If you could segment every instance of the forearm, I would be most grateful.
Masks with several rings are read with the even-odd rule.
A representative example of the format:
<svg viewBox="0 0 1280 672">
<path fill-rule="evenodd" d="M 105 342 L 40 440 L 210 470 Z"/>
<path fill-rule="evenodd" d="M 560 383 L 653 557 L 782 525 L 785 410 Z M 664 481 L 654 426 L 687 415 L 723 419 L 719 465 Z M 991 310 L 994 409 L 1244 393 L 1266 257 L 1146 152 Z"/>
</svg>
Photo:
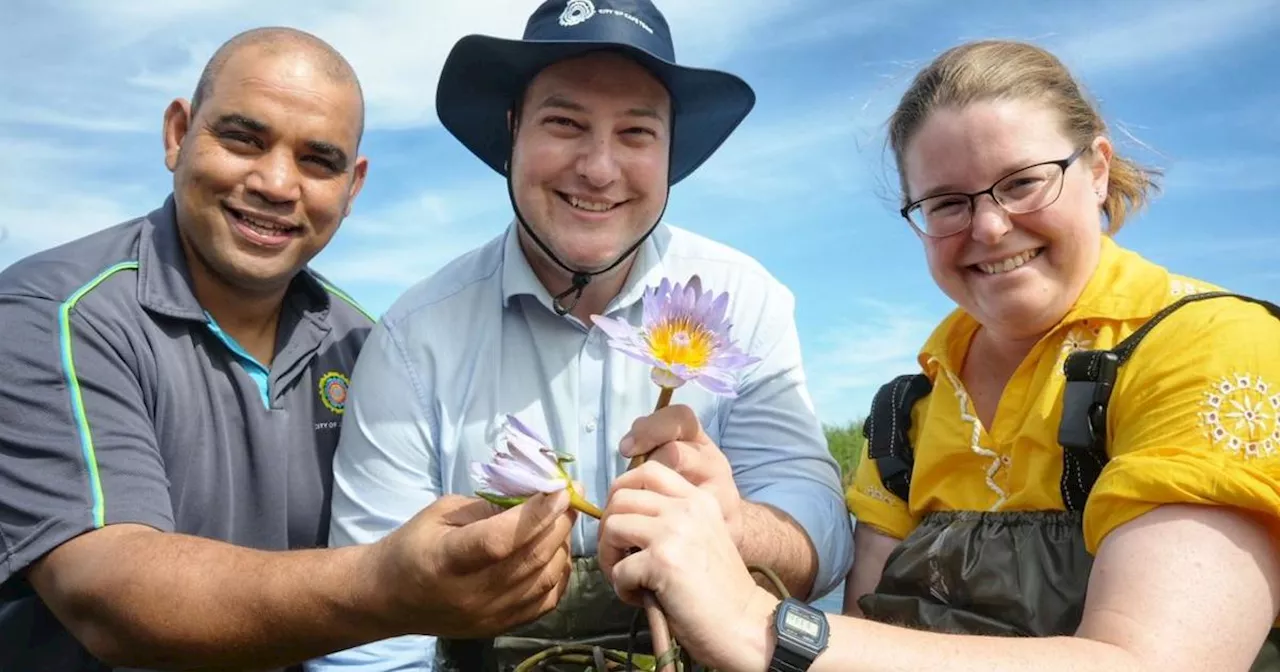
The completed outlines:
<svg viewBox="0 0 1280 672">
<path fill-rule="evenodd" d="M 811 594 L 818 568 L 818 557 L 817 552 L 805 531 L 794 519 L 771 506 L 743 500 L 742 505 L 741 533 L 738 547 L 744 561 L 749 566 L 764 566 L 776 573 L 791 595 L 803 599 Z"/>
<path fill-rule="evenodd" d="M 1034 669 L 1046 672 L 1128 672 L 1142 669 L 1135 657 L 1116 645 L 1078 637 L 1024 638 L 965 636 L 922 632 L 857 618 L 831 616 L 830 621 L 830 647 L 813 663 L 812 672 L 903 672 L 928 669 L 944 669 L 954 672 L 1010 672 Z"/>
<path fill-rule="evenodd" d="M 853 617 L 829 615 L 829 645 L 809 669 L 813 672 L 902 672 L 941 669 L 958 672 L 1010 672 L 1034 669 L 1050 672 L 1135 672 L 1143 669 L 1135 656 L 1117 645 L 1079 637 L 1025 638 L 968 636 L 926 632 Z M 738 642 L 739 652 L 726 652 L 733 658 L 715 661 L 731 672 L 764 672 L 772 656 L 775 637 L 772 622 L 777 600 L 759 592 L 748 601 L 748 614 L 732 632 L 733 640 Z"/>
<path fill-rule="evenodd" d="M 147 531 L 119 537 L 99 563 L 77 563 L 49 580 L 53 590 L 67 589 L 61 599 L 49 600 L 57 614 L 91 651 L 117 666 L 200 669 L 260 669 L 286 665 L 398 633 L 385 620 L 367 557 L 376 547 L 280 552 L 256 551 L 206 539 Z"/>
</svg>

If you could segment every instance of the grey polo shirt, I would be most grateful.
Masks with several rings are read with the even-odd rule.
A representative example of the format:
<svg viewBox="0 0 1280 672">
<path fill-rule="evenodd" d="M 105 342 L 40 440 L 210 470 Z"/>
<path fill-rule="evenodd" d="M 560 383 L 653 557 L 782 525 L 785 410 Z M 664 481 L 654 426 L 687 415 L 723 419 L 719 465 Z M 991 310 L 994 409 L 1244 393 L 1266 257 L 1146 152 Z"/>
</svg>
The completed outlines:
<svg viewBox="0 0 1280 672">
<path fill-rule="evenodd" d="M 171 196 L 158 211 L 22 260 L 0 273 L 0 670 L 97 671 L 110 669 L 93 659 L 56 620 L 25 580 L 25 570 L 44 554 L 77 535 L 114 523 L 140 523 L 165 531 L 201 536 L 259 549 L 282 550 L 325 546 L 328 534 L 331 463 L 345 402 L 347 378 L 373 322 L 347 296 L 310 271 L 301 272 L 288 291 L 282 310 L 275 359 L 267 370 L 221 331 L 196 301 L 177 233 Z"/>
</svg>

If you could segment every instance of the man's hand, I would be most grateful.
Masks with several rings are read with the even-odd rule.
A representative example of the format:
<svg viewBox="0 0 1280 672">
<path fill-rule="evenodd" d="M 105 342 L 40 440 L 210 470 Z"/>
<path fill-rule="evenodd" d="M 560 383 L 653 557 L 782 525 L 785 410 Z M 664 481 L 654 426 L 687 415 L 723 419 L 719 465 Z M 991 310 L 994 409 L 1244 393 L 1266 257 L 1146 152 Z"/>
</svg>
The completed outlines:
<svg viewBox="0 0 1280 672">
<path fill-rule="evenodd" d="M 451 637 L 490 637 L 532 621 L 554 608 L 566 590 L 570 569 L 569 534 L 575 519 L 565 491 L 550 495 L 537 495 L 520 505 L 504 511 L 483 500 L 449 495 L 442 497 L 378 543 L 376 558 L 379 586 L 397 619 L 410 627 L 409 632 Z"/>
<path fill-rule="evenodd" d="M 754 584 L 731 538 L 715 497 L 707 490 L 697 488 L 654 459 L 619 477 L 600 524 L 599 558 L 602 570 L 623 601 L 640 606 L 645 591 L 652 591 L 660 602 L 675 638 L 701 662 L 720 669 L 762 669 L 768 658 L 768 624 L 777 599 Z"/>
<path fill-rule="evenodd" d="M 660 463 L 672 469 L 690 483 L 712 495 L 718 504 L 731 538 L 736 546 L 740 547 L 742 539 L 742 500 L 733 476 L 732 468 L 724 454 L 703 430 L 695 413 L 686 405 L 672 405 L 636 420 L 628 434 L 620 441 L 619 450 L 627 458 L 646 454 L 648 460 Z M 620 487 L 615 483 L 613 491 Z"/>
<path fill-rule="evenodd" d="M 504 512 L 483 500 L 451 496 L 441 498 L 377 544 L 271 553 L 187 535 L 167 533 L 136 524 L 113 524 L 70 539 L 30 566 L 29 582 L 53 613 L 95 657 L 113 667 L 160 669 L 263 669 L 283 667 L 357 645 L 406 634 L 490 636 L 532 620 L 553 608 L 565 591 L 570 567 L 568 537 L 574 518 L 565 492 L 538 497 Z"/>
</svg>

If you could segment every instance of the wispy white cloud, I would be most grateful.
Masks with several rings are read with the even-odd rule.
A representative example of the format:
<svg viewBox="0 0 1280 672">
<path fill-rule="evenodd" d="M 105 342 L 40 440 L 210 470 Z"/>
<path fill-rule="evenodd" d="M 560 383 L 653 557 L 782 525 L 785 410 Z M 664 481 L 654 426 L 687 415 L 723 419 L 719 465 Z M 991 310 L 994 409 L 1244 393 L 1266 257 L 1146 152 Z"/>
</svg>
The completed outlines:
<svg viewBox="0 0 1280 672">
<path fill-rule="evenodd" d="M 852 173 L 859 166 L 848 159 L 856 146 L 859 131 L 867 127 L 853 101 L 841 101 L 816 110 L 799 111 L 792 115 L 743 125 L 715 155 L 690 178 L 690 182 L 714 193 L 748 199 L 770 200 L 792 196 L 818 189 L 829 189 L 832 184 L 855 188 L 862 183 Z M 844 151 L 828 151 L 834 147 L 844 147 Z"/>
<path fill-rule="evenodd" d="M 107 184 L 89 181 L 87 174 L 110 164 L 107 158 L 80 147 L 0 135 L 0 145 L 5 147 L 4 161 L 0 161 L 0 229 L 5 232 L 0 238 L 0 267 L 36 251 L 62 243 L 138 215 L 159 204 L 148 200 L 148 194 L 163 190 L 163 185 L 154 185 L 150 188 L 132 179 L 116 179 Z M 79 175 L 86 182 L 71 189 L 67 188 L 69 175 Z"/>
<path fill-rule="evenodd" d="M 1066 64 L 1085 79 L 1110 73 L 1142 71 L 1153 75 L 1178 63 L 1193 62 L 1204 52 L 1232 45 L 1243 39 L 1267 34 L 1280 24 L 1280 0 L 1234 0 L 1230 2 L 1206 2 L 1202 0 L 1180 0 L 1175 2 L 1112 4 L 1102 5 L 1089 12 L 1074 11 L 1074 20 L 1064 21 L 1069 30 L 1043 40 Z M 1062 13 L 1071 18 L 1063 4 Z"/>
<path fill-rule="evenodd" d="M 803 11 L 796 12 L 790 20 L 775 25 L 772 29 L 755 36 L 755 43 L 769 48 L 804 47 L 836 39 L 850 39 L 876 31 L 909 26 L 920 17 L 923 7 L 932 0 L 860 0 L 848 3 L 826 3 L 808 2 Z M 848 63 L 841 63 L 842 67 L 850 67 Z"/>
<path fill-rule="evenodd" d="M 1142 244 L 1140 251 L 1178 265 L 1199 260 L 1224 260 L 1230 263 L 1228 267 L 1237 269 L 1258 262 L 1266 262 L 1269 266 L 1280 254 L 1280 234 L 1236 231 L 1234 235 L 1224 236 L 1210 229 L 1202 229 L 1198 231 L 1174 237 L 1165 236 Z"/>
<path fill-rule="evenodd" d="M 942 316 L 912 304 L 895 304 L 873 299 L 858 299 L 846 315 L 816 337 L 806 355 L 806 368 L 813 397 L 820 416 L 828 423 L 841 423 L 864 417 L 869 410 L 871 400 L 879 386 L 902 374 L 918 371 L 917 354 Z"/>
<path fill-rule="evenodd" d="M 37 102 L 20 114 L 10 109 L 8 119 L 88 130 L 137 130 L 136 123 L 150 124 L 158 108 L 173 97 L 190 95 L 203 65 L 221 41 L 240 30 L 259 25 L 291 25 L 314 33 L 332 43 L 354 66 L 366 91 L 370 129 L 415 127 L 435 124 L 434 89 L 447 54 L 458 38 L 471 33 L 518 37 L 534 4 L 526 0 L 489 0 L 482 7 L 464 2 L 426 2 L 395 0 L 371 4 L 285 0 L 263 4 L 242 0 L 206 0 L 176 3 L 163 0 L 133 0 L 126 2 L 81 2 L 43 8 L 31 25 L 32 33 L 22 36 L 28 54 L 39 53 L 22 68 L 5 70 L 9 84 Z M 667 5 L 666 14 L 678 41 L 678 59 L 705 66 L 720 63 L 749 44 L 754 30 L 796 10 L 796 3 L 778 3 L 767 0 L 685 0 Z M 54 100 L 88 101 L 88 114 L 69 114 L 64 107 L 44 107 Z M 57 37 L 58 50 L 39 47 Z M 98 106 L 91 102 L 105 97 L 109 104 Z M 14 57 L 23 52 L 14 46 Z"/>
<path fill-rule="evenodd" d="M 425 189 L 364 214 L 354 215 L 346 221 L 333 242 L 314 262 L 317 269 L 341 285 L 364 285 L 371 291 L 398 292 L 442 267 L 447 262 L 497 235 L 510 220 L 510 210 L 504 195 L 506 191 L 496 176 L 492 180 L 488 179 L 442 189 Z"/>
<path fill-rule="evenodd" d="M 1165 170 L 1164 188 L 1172 194 L 1182 194 L 1195 190 L 1211 190 L 1217 192 L 1240 192 L 1275 191 L 1280 190 L 1280 156 L 1273 154 L 1239 154 L 1235 155 L 1196 158 L 1175 162 Z"/>
</svg>

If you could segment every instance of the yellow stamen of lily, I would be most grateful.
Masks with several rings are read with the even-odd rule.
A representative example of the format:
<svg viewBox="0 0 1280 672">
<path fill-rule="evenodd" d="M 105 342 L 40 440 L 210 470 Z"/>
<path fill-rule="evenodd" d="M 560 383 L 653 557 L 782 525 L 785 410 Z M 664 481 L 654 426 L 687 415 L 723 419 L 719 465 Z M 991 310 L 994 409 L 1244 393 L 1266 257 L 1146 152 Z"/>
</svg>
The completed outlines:
<svg viewBox="0 0 1280 672">
<path fill-rule="evenodd" d="M 680 317 L 657 325 L 648 334 L 648 344 L 654 357 L 668 365 L 683 365 L 695 370 L 705 365 L 712 355 L 716 337 L 703 326 L 689 317 Z"/>
</svg>

